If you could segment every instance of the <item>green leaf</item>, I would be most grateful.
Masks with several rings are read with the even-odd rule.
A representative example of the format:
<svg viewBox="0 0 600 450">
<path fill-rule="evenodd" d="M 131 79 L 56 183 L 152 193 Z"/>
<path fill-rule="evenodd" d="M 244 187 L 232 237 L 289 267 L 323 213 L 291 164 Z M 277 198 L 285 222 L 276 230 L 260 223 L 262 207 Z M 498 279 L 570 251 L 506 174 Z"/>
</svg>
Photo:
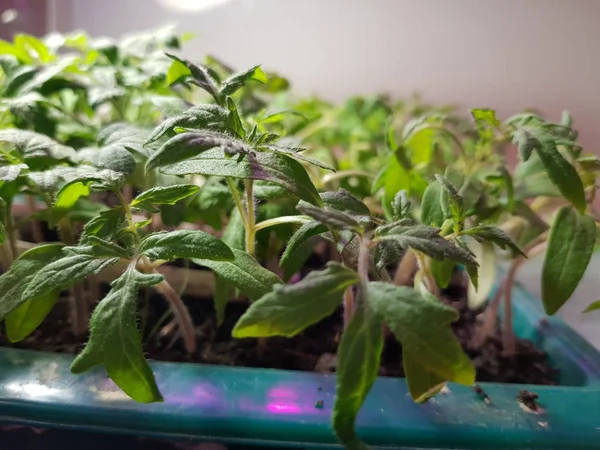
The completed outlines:
<svg viewBox="0 0 600 450">
<path fill-rule="evenodd" d="M 222 241 L 206 232 L 194 230 L 178 230 L 170 232 L 158 232 L 148 235 L 142 242 L 139 250 L 141 254 L 148 256 L 151 260 L 162 260 L 171 261 L 180 258 L 200 258 L 221 261 L 234 260 L 234 255 L 229 247 Z"/>
<path fill-rule="evenodd" d="M 125 221 L 124 213 L 121 207 L 117 207 L 107 211 L 103 211 L 85 224 L 80 240 L 83 245 L 90 236 L 95 236 L 107 240 L 112 240 L 115 238 Z"/>
<path fill-rule="evenodd" d="M 40 158 L 49 158 L 55 160 L 60 160 L 72 157 L 76 151 L 70 147 L 65 146 L 42 134 L 27 130 L 13 129 L 2 129 L 0 132 L 0 142 L 12 144 L 25 160 Z"/>
<path fill-rule="evenodd" d="M 594 219 L 589 216 L 580 214 L 568 207 L 563 207 L 558 211 L 551 228 L 542 273 L 542 299 L 546 313 L 550 315 L 556 313 L 575 291 L 586 270 L 592 255 L 596 239 L 596 227 Z"/>
<path fill-rule="evenodd" d="M 80 180 L 77 179 L 67 183 L 61 188 L 57 194 L 54 206 L 56 209 L 67 210 L 73 207 L 81 196 L 86 197 L 90 195 L 90 186 L 96 181 L 102 181 L 87 178 Z"/>
<path fill-rule="evenodd" d="M 387 324 L 401 344 L 403 349 L 421 365 L 444 380 L 451 381 L 466 385 L 472 385 L 475 381 L 475 369 L 468 357 L 463 351 L 451 328 L 450 324 L 459 318 L 458 312 L 454 309 L 444 305 L 437 299 L 430 294 L 422 295 L 413 289 L 405 286 L 395 286 L 389 283 L 377 282 L 370 282 L 367 287 L 369 303 L 373 309 Z"/>
<path fill-rule="evenodd" d="M 390 206 L 398 192 L 402 190 L 409 192 L 411 192 L 411 178 L 407 170 L 399 162 L 395 155 L 391 154 L 388 158 L 387 162 L 374 181 L 372 188 L 373 194 L 383 187 L 383 197 L 382 201 L 385 210 L 391 215 Z"/>
<path fill-rule="evenodd" d="M 146 164 L 146 172 L 158 168 L 181 162 L 197 156 L 208 150 L 218 147 L 222 147 L 225 154 L 230 155 L 241 153 L 247 153 L 251 151 L 250 147 L 241 141 L 236 140 L 224 134 L 207 131 L 202 132 L 187 132 L 181 133 L 171 138 L 158 150 L 149 158 Z M 191 164 L 197 161 L 186 161 L 186 163 Z M 163 170 L 163 173 L 169 173 Z"/>
<path fill-rule="evenodd" d="M 394 220 L 400 220 L 406 218 L 410 218 L 411 208 L 411 203 L 407 195 L 406 191 L 400 190 L 396 195 L 392 204 L 392 216 Z"/>
<path fill-rule="evenodd" d="M 189 75 L 191 75 L 191 72 L 186 65 L 179 61 L 173 60 L 167 72 L 167 77 L 166 81 L 168 85 L 172 85 L 172 84 Z"/>
<path fill-rule="evenodd" d="M 496 117 L 495 111 L 492 109 L 472 109 L 471 114 L 477 126 L 478 125 L 484 124 L 493 128 L 500 127 L 500 121 Z"/>
<path fill-rule="evenodd" d="M 10 313 L 28 300 L 23 294 L 25 290 L 37 273 L 47 265 L 61 258 L 63 245 L 61 244 L 46 244 L 44 245 L 39 245 L 25 252 L 17 259 L 12 263 L 9 270 L 0 276 L 0 320 L 2 320 Z"/>
<path fill-rule="evenodd" d="M 246 135 L 246 132 L 239 114 L 237 106 L 231 97 L 227 97 L 226 100 L 227 109 L 229 110 L 228 122 L 230 127 L 235 133 L 239 138 L 244 139 Z"/>
<path fill-rule="evenodd" d="M 159 284 L 164 278 L 160 275 L 142 274 L 130 266 L 123 275 L 113 281 L 111 291 L 96 307 L 90 321 L 90 338 L 85 348 L 76 358 L 71 366 L 72 373 L 82 373 L 98 365 L 104 365 L 108 375 L 125 393 L 138 402 L 148 403 L 162 400 L 151 369 L 144 357 L 141 337 L 137 325 L 136 308 L 139 288 Z"/>
<path fill-rule="evenodd" d="M 401 225 L 385 231 L 385 234 L 378 237 L 379 240 L 394 240 L 400 244 L 403 248 L 409 248 L 423 253 L 434 259 L 441 260 L 450 260 L 461 264 L 477 266 L 477 262 L 469 250 L 456 245 L 452 242 L 445 239 L 439 235 L 441 229 L 424 226 L 416 226 L 410 227 Z"/>
<path fill-rule="evenodd" d="M 561 193 L 549 178 L 547 173 L 540 159 L 537 155 L 532 155 L 528 161 L 520 161 L 516 166 L 514 174 L 515 186 L 514 185 L 515 197 L 518 200 L 526 200 L 530 198 L 534 198 L 539 196 L 556 197 L 560 197 Z"/>
<path fill-rule="evenodd" d="M 351 193 L 344 189 L 339 189 L 335 191 L 329 191 L 321 193 L 320 195 L 324 204 L 327 206 L 337 210 L 361 216 L 370 216 L 370 210 L 364 203 Z"/>
<path fill-rule="evenodd" d="M 600 301 L 594 301 L 596 302 L 592 302 L 583 312 L 584 313 L 593 312 L 591 311 L 599 310 L 600 308 Z"/>
<path fill-rule="evenodd" d="M 314 323 L 331 314 L 341 303 L 344 290 L 358 281 L 358 277 L 356 273 L 338 263 L 330 262 L 325 270 L 312 272 L 300 282 L 290 285 L 274 285 L 272 291 L 253 303 L 239 320 L 231 334 L 236 338 L 281 336 L 292 337 Z"/>
<path fill-rule="evenodd" d="M 61 258 L 48 264 L 38 272 L 29 284 L 23 295 L 24 299 L 27 300 L 45 295 L 50 292 L 57 289 L 65 289 L 72 286 L 90 275 L 97 275 L 106 268 L 117 263 L 120 259 L 115 257 L 104 259 L 100 259 L 92 253 L 86 254 L 67 254 Z"/>
<path fill-rule="evenodd" d="M 196 159 L 166 166 L 159 169 L 162 173 L 173 175 L 183 175 L 198 174 L 258 180 L 268 181 L 280 185 L 296 196 L 314 205 L 319 206 L 323 203 L 316 189 L 303 166 L 292 158 L 272 153 L 263 153 L 249 154 L 243 159 L 239 161 L 226 157 L 222 149 L 216 149 L 205 152 Z"/>
<path fill-rule="evenodd" d="M 255 66 L 243 72 L 237 73 L 231 76 L 222 83 L 221 90 L 221 95 L 228 96 L 232 95 L 246 84 L 249 80 L 255 80 L 266 84 L 268 80 L 265 74 L 259 66 Z"/>
<path fill-rule="evenodd" d="M 471 236 L 479 242 L 490 242 L 502 249 L 510 249 L 514 255 L 521 255 L 527 257 L 518 246 L 514 242 L 510 236 L 506 232 L 499 228 L 491 225 L 483 225 L 479 225 L 463 232 L 465 234 Z"/>
<path fill-rule="evenodd" d="M 337 230 L 359 230 L 361 227 L 361 223 L 354 217 L 344 212 L 327 207 L 318 208 L 311 205 L 298 205 L 297 208 L 300 212 L 313 218 L 317 221 Z"/>
<path fill-rule="evenodd" d="M 479 268 L 477 276 L 477 287 L 471 282 L 469 285 L 467 297 L 468 299 L 468 306 L 472 309 L 476 309 L 482 307 L 488 299 L 489 295 L 497 280 L 496 277 L 496 253 L 492 244 L 485 242 L 482 243 L 472 242 L 470 246 L 479 264 Z"/>
<path fill-rule="evenodd" d="M 271 292 L 274 285 L 281 284 L 282 280 L 277 275 L 261 266 L 252 255 L 240 250 L 232 249 L 234 257 L 232 261 L 217 261 L 206 259 L 200 259 L 196 258 L 192 259 L 195 264 L 209 268 L 219 276 L 234 286 L 241 292 L 248 296 L 250 300 L 255 301 Z"/>
<path fill-rule="evenodd" d="M 299 148 L 289 148 L 284 146 L 276 145 L 266 145 L 264 146 L 260 146 L 261 149 L 266 149 L 275 153 L 279 153 L 284 155 L 289 156 L 300 161 L 306 162 L 320 168 L 336 172 L 334 168 L 316 159 L 306 156 L 302 152 L 307 149 L 301 147 Z"/>
<path fill-rule="evenodd" d="M 230 285 L 227 281 L 216 273 L 214 275 L 215 285 L 213 295 L 213 299 L 217 320 L 217 325 L 220 326 L 223 324 L 225 316 L 225 312 L 227 304 L 229 300 L 231 292 Z"/>
<path fill-rule="evenodd" d="M 441 184 L 437 181 L 434 181 L 429 184 L 424 193 L 421 205 L 421 224 L 439 227 L 444 223 L 445 217 L 441 203 L 441 199 L 444 192 Z"/>
<path fill-rule="evenodd" d="M 446 383 L 445 379 L 434 372 L 428 369 L 421 364 L 417 355 L 413 355 L 409 352 L 403 349 L 402 354 L 402 361 L 406 379 L 410 394 L 416 403 L 423 403 L 439 393 Z"/>
<path fill-rule="evenodd" d="M 280 260 L 280 266 L 285 269 L 292 264 L 296 253 L 307 240 L 314 236 L 327 232 L 328 230 L 327 226 L 315 221 L 304 223 L 295 233 L 294 233 L 288 241 Z"/>
<path fill-rule="evenodd" d="M 184 66 L 189 70 L 189 75 L 193 78 L 192 82 L 209 93 L 219 104 L 221 96 L 215 82 L 210 76 L 205 68 L 196 65 L 187 60 L 172 54 L 165 53 L 168 57 Z M 172 80 L 177 76 L 179 78 L 187 75 L 181 66 L 176 66 L 175 68 L 171 67 L 168 71 L 173 71 L 169 79 Z"/>
<path fill-rule="evenodd" d="M 557 149 L 555 141 L 552 136 L 536 128 L 530 127 L 524 127 L 516 130 L 514 134 L 514 142 L 519 146 L 519 150 L 524 161 L 528 159 L 534 149 L 545 168 L 549 178 L 556 186 L 565 198 L 570 202 L 582 213 L 586 210 L 586 202 L 584 190 L 582 182 L 576 170 L 562 155 Z"/>
<path fill-rule="evenodd" d="M 100 238 L 96 236 L 89 236 L 88 241 L 93 247 L 97 247 L 97 252 L 103 256 L 112 256 L 122 258 L 128 258 L 132 256 L 126 249 L 114 243 Z"/>
<path fill-rule="evenodd" d="M 227 129 L 229 117 L 229 110 L 213 104 L 204 104 L 189 108 L 180 115 L 168 118 L 155 128 L 145 141 L 143 145 L 147 145 L 160 139 L 168 133 L 173 131 L 176 127 L 189 129 L 206 130 L 218 132 L 223 132 Z"/>
<path fill-rule="evenodd" d="M 436 174 L 436 179 L 446 191 L 448 200 L 450 217 L 455 221 L 455 232 L 461 231 L 463 227 L 465 218 L 464 203 L 463 197 L 458 192 L 454 186 L 445 177 Z M 441 205 L 443 210 L 445 205 L 442 200 Z M 446 217 L 448 217 L 448 213 L 445 213 Z"/>
<path fill-rule="evenodd" d="M 48 48 L 44 43 L 33 36 L 26 34 L 16 34 L 13 39 L 15 46 L 21 49 L 30 55 L 32 52 L 36 54 L 36 58 L 42 63 L 47 63 L 51 61 L 53 57 Z"/>
<path fill-rule="evenodd" d="M 355 431 L 355 423 L 357 415 L 378 375 L 383 344 L 383 338 L 382 321 L 371 309 L 368 304 L 359 304 L 343 334 L 338 350 L 338 358 L 336 396 L 332 418 L 332 426 L 339 440 L 346 448 L 356 450 L 368 450 L 367 446 L 361 442 Z"/>
<path fill-rule="evenodd" d="M 193 195 L 201 189 L 198 186 L 189 184 L 177 184 L 179 185 L 165 186 L 167 187 L 159 186 L 145 191 L 139 195 L 131 202 L 131 206 L 149 211 L 154 211 L 153 205 L 174 205 L 181 200 Z"/>
<path fill-rule="evenodd" d="M 0 222 L 0 245 L 4 244 L 5 243 L 6 235 L 6 231 L 4 226 L 2 222 Z"/>
<path fill-rule="evenodd" d="M 10 312 L 5 319 L 6 333 L 10 342 L 15 343 L 24 339 L 32 333 L 42 322 L 56 303 L 60 294 L 60 290 L 55 290 L 36 298 L 28 300 Z"/>
<path fill-rule="evenodd" d="M 443 289 L 447 288 L 451 280 L 456 264 L 452 261 L 444 260 L 446 261 L 430 260 L 430 269 L 439 287 Z"/>
<path fill-rule="evenodd" d="M 238 249 L 240 250 L 245 248 L 245 229 L 243 220 L 238 209 L 235 206 L 229 215 L 229 221 L 223 234 L 222 241 L 232 249 Z"/>
</svg>

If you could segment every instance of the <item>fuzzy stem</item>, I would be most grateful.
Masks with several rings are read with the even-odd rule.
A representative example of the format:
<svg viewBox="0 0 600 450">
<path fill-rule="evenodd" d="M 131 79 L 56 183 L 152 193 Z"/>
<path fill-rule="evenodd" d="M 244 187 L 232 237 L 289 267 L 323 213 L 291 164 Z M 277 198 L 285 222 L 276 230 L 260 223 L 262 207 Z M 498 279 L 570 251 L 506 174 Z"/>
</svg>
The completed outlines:
<svg viewBox="0 0 600 450">
<path fill-rule="evenodd" d="M 352 317 L 354 312 L 354 296 L 352 286 L 349 287 L 344 290 L 343 301 L 344 310 L 343 313 L 344 327 L 345 329 Z"/>
<path fill-rule="evenodd" d="M 72 331 L 75 336 L 81 336 L 87 332 L 88 326 L 89 308 L 84 293 L 82 284 L 80 282 L 73 285 L 71 289 L 71 297 L 70 295 L 71 305 L 70 310 Z M 60 222 L 60 232 L 62 240 L 68 245 L 75 245 L 75 239 L 72 227 L 66 218 Z"/>
<path fill-rule="evenodd" d="M 422 253 L 415 251 L 416 260 L 419 267 L 423 274 L 427 289 L 432 294 L 438 298 L 440 294 L 439 289 L 425 257 Z"/>
<path fill-rule="evenodd" d="M 164 280 L 154 287 L 165 297 L 171 306 L 175 319 L 178 324 L 183 337 L 185 348 L 189 354 L 193 353 L 196 349 L 196 345 L 195 332 L 191 318 L 188 311 L 180 297 L 170 284 L 165 280 Z M 153 273 L 158 274 L 159 272 L 153 269 Z"/>
<path fill-rule="evenodd" d="M 414 273 L 416 264 L 416 260 L 415 256 L 413 252 L 409 250 L 406 250 L 397 268 L 393 279 L 393 283 L 398 286 L 407 285 L 412 277 Z"/>
<path fill-rule="evenodd" d="M 253 189 L 253 180 L 245 180 L 245 185 L 247 208 L 247 222 L 246 245 L 246 252 L 255 257 L 255 232 L 256 234 L 255 223 L 254 198 Z"/>
<path fill-rule="evenodd" d="M 236 206 L 242 218 L 245 228 L 247 223 L 245 210 L 242 201 L 236 186 L 231 178 L 227 176 L 226 180 L 230 190 Z"/>
<path fill-rule="evenodd" d="M 40 222 L 37 220 L 31 220 L 32 234 L 35 242 L 39 243 L 44 241 L 44 237 Z M 30 214 L 33 215 L 36 210 L 36 201 L 35 197 L 31 195 L 27 195 L 27 202 Z"/>
<path fill-rule="evenodd" d="M 10 265 L 19 255 L 14 230 L 14 224 L 13 219 L 11 213 L 11 208 L 12 208 L 10 203 L 6 203 L 6 205 L 3 209 L 3 216 L 5 228 L 6 238 L 10 252 Z"/>
<path fill-rule="evenodd" d="M 504 284 L 504 318 L 502 338 L 503 344 L 503 351 L 506 356 L 514 356 L 516 352 L 516 340 L 513 328 L 512 301 L 512 288 L 514 284 L 514 280 L 517 270 L 526 260 L 523 256 L 514 260 L 508 271 Z M 547 245 L 547 241 L 540 242 L 538 237 L 524 252 L 529 258 L 533 257 L 546 250 Z M 545 234 L 539 237 L 545 239 Z"/>
<path fill-rule="evenodd" d="M 265 220 L 258 223 L 254 225 L 254 231 L 256 232 L 265 228 L 282 224 L 293 223 L 304 224 L 313 220 L 308 216 L 298 215 L 293 216 L 283 216 Z"/>
</svg>

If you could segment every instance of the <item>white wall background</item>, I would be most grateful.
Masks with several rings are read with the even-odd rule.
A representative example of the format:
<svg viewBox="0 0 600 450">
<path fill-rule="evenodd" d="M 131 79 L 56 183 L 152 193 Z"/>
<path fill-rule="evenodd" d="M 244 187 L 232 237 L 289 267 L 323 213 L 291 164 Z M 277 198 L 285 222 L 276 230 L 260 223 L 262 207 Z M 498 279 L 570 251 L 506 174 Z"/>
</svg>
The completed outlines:
<svg viewBox="0 0 600 450">
<path fill-rule="evenodd" d="M 259 63 L 290 77 L 296 90 L 302 93 L 317 93 L 333 99 L 340 99 L 349 94 L 384 91 L 406 96 L 418 90 L 427 99 L 462 106 L 495 107 L 505 116 L 526 107 L 537 107 L 551 118 L 559 119 L 562 108 L 572 111 L 585 148 L 594 150 L 600 135 L 600 0 L 231 0 L 204 12 L 179 12 L 163 6 L 164 0 L 51 0 L 58 8 L 59 29 L 82 28 L 95 35 L 119 36 L 127 32 L 155 27 L 168 22 L 177 23 L 181 30 L 196 32 L 199 36 L 188 44 L 185 51 L 188 56 L 200 58 L 207 52 L 213 53 L 240 69 Z M 190 0 L 199 4 L 205 0 Z"/>
</svg>

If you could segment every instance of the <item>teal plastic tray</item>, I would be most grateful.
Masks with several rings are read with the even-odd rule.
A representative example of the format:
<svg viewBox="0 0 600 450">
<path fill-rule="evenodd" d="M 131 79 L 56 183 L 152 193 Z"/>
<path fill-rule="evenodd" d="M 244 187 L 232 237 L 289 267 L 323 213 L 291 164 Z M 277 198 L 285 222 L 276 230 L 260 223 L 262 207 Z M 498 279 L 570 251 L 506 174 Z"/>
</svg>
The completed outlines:
<svg viewBox="0 0 600 450">
<path fill-rule="evenodd" d="M 333 448 L 337 442 L 330 427 L 331 410 L 334 400 L 335 376 L 285 371 L 157 362 L 152 365 L 166 402 L 146 405 L 130 401 L 100 369 L 79 377 L 68 372 L 72 356 L 0 348 L 0 422 L 41 427 L 54 427 L 158 438 L 223 442 L 246 447 L 299 448 Z M 493 403 L 488 406 L 467 387 L 450 384 L 448 393 L 439 395 L 425 405 L 413 404 L 403 379 L 380 378 L 375 384 L 359 416 L 358 432 L 371 446 L 385 448 L 518 449 L 562 449 L 600 448 L 600 354 L 558 318 L 545 318 L 538 301 L 517 285 L 514 290 L 515 328 L 519 336 L 530 339 L 549 353 L 554 363 L 562 372 L 561 386 L 533 386 L 487 383 L 481 384 Z M 537 414 L 523 410 L 515 399 L 520 389 L 529 389 L 539 394 L 539 402 L 546 412 Z"/>
</svg>

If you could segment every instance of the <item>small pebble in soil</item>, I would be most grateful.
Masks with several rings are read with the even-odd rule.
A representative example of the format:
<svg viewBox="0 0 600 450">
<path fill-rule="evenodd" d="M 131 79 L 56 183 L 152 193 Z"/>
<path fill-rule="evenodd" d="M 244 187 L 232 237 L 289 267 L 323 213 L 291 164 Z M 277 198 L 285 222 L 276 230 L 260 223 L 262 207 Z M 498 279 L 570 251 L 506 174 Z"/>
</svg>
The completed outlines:
<svg viewBox="0 0 600 450">
<path fill-rule="evenodd" d="M 539 397 L 536 393 L 526 390 L 521 390 L 517 396 L 517 400 L 523 405 L 533 412 L 539 412 L 543 411 L 538 404 L 537 401 Z"/>
<path fill-rule="evenodd" d="M 317 400 L 315 403 L 315 408 L 318 409 L 323 409 L 324 407 L 324 401 L 322 400 Z"/>
<path fill-rule="evenodd" d="M 473 386 L 473 390 L 477 395 L 479 398 L 483 400 L 485 404 L 489 405 L 492 403 L 490 398 L 484 390 L 477 384 Z"/>
</svg>

